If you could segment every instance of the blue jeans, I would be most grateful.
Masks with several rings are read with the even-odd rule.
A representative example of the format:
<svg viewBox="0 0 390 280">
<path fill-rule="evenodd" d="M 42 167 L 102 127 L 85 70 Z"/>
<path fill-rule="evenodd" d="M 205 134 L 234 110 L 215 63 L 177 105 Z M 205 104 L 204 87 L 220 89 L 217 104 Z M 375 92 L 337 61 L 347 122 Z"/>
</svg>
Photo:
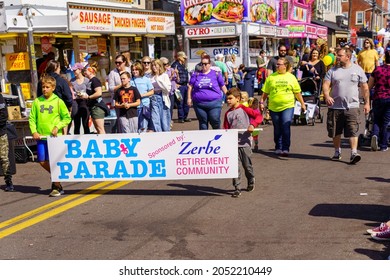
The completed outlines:
<svg viewBox="0 0 390 280">
<path fill-rule="evenodd" d="M 208 130 L 208 126 L 209 122 L 211 126 L 214 129 L 220 129 L 221 123 L 221 119 L 220 119 L 222 107 L 222 99 L 212 101 L 203 103 L 199 103 L 195 102 L 193 103 L 193 107 L 195 111 L 199 124 L 199 129 L 202 130 Z"/>
<path fill-rule="evenodd" d="M 374 121 L 373 130 L 372 134 L 378 136 L 378 143 L 380 148 L 383 149 L 387 147 L 388 147 L 388 134 L 387 130 L 390 123 L 390 99 L 377 99 L 373 101 L 373 107 Z"/>
<path fill-rule="evenodd" d="M 180 101 L 179 102 L 175 96 L 175 101 L 177 105 L 178 113 L 178 119 L 181 120 L 187 119 L 189 112 L 189 108 L 187 100 L 188 96 L 188 89 L 187 85 L 182 85 L 178 88 L 180 91 L 182 96 L 182 100 Z"/>
<path fill-rule="evenodd" d="M 153 127 L 155 132 L 159 132 L 163 131 L 162 128 L 163 105 L 163 102 L 161 94 L 156 94 L 156 93 L 150 97 L 151 105 L 151 122 L 153 123 Z"/>
<path fill-rule="evenodd" d="M 294 108 L 289 108 L 279 112 L 274 112 L 270 110 L 270 116 L 271 116 L 274 129 L 274 136 L 275 150 L 289 151 L 290 146 L 291 142 L 291 124 L 294 112 Z"/>
</svg>

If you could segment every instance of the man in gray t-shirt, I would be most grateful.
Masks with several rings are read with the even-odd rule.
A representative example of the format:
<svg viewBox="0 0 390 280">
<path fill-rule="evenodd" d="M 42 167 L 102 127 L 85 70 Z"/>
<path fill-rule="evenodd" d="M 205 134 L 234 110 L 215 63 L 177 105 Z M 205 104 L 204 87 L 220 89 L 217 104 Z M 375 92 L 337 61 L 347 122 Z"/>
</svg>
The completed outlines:
<svg viewBox="0 0 390 280">
<path fill-rule="evenodd" d="M 335 151 L 332 160 L 341 160 L 341 135 L 344 131 L 344 137 L 349 138 L 351 149 L 350 163 L 354 164 L 360 161 L 361 157 L 357 152 L 359 124 L 359 88 L 362 93 L 365 101 L 364 108 L 364 113 L 368 114 L 370 110 L 369 97 L 369 92 L 366 75 L 361 67 L 351 62 L 352 51 L 347 48 L 343 48 L 337 51 L 336 61 L 337 65 L 328 71 L 323 82 L 323 92 L 325 101 L 328 106 L 327 123 L 328 136 L 332 138 Z"/>
</svg>

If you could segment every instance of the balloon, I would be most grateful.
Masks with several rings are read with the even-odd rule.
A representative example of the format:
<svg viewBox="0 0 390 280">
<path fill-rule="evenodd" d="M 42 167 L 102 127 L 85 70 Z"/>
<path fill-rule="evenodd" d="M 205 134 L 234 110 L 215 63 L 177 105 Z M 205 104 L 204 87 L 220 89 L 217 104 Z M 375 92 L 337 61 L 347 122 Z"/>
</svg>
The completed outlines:
<svg viewBox="0 0 390 280">
<path fill-rule="evenodd" d="M 323 61 L 326 67 L 327 66 L 328 66 L 332 64 L 332 57 L 330 55 L 326 55 L 323 59 Z"/>
<path fill-rule="evenodd" d="M 330 64 L 334 64 L 335 60 L 335 55 L 332 53 L 327 54 L 330 56 L 331 56 L 332 60 L 332 63 Z"/>
</svg>

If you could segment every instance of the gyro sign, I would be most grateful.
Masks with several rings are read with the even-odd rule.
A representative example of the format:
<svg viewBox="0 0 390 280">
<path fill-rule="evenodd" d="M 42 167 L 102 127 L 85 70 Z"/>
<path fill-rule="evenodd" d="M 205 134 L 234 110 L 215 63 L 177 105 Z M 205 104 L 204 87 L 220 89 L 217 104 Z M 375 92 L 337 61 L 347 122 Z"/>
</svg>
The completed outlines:
<svg viewBox="0 0 390 280">
<path fill-rule="evenodd" d="M 229 36 L 236 35 L 236 27 L 233 25 L 229 26 L 225 26 L 209 27 L 197 27 L 189 28 L 185 29 L 185 34 L 187 38 L 210 36 L 216 37 L 214 36 Z"/>
</svg>

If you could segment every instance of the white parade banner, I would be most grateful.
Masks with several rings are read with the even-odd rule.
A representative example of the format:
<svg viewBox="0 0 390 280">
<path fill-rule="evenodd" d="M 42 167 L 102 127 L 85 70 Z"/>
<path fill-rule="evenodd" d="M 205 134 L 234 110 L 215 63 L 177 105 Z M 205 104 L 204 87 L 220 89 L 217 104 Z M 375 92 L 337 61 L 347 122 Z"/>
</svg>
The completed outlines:
<svg viewBox="0 0 390 280">
<path fill-rule="evenodd" d="M 49 155 L 52 181 L 56 182 L 87 181 L 151 180 L 233 178 L 238 177 L 238 137 L 237 130 L 207 130 L 205 131 L 185 131 L 154 133 L 130 134 L 110 134 L 70 135 L 48 138 Z"/>
</svg>

